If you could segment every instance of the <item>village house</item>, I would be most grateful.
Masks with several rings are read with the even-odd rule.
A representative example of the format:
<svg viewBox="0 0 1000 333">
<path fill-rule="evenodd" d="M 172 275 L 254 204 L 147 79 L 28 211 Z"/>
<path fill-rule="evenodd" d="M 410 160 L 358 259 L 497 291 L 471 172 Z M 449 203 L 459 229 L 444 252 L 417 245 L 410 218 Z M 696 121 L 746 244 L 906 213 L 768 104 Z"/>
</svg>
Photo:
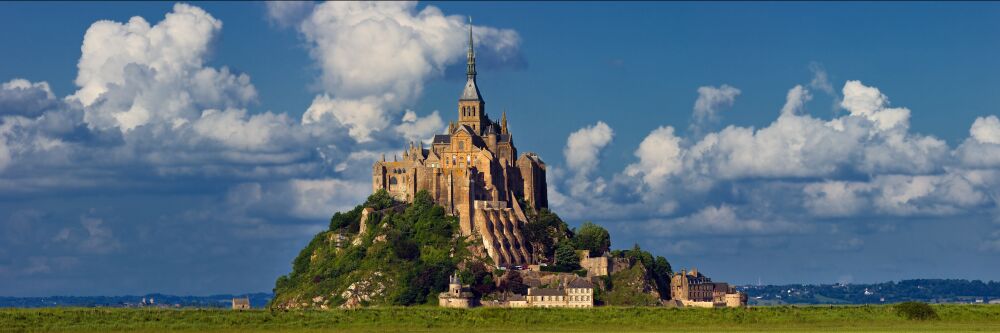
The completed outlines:
<svg viewBox="0 0 1000 333">
<path fill-rule="evenodd" d="M 557 288 L 528 288 L 526 297 L 526 307 L 559 307 L 582 308 L 589 308 L 594 306 L 594 285 L 583 279 L 575 279 L 568 282 L 564 282 Z"/>
<path fill-rule="evenodd" d="M 247 297 L 243 297 L 241 298 L 232 298 L 232 309 L 235 310 L 246 310 L 250 309 L 250 305 L 249 298 Z"/>
<path fill-rule="evenodd" d="M 726 283 L 714 282 L 709 278 L 701 273 L 695 267 L 689 271 L 683 270 L 672 277 L 671 282 L 671 299 L 677 305 L 691 307 L 741 307 L 747 304 L 747 295 L 730 286 Z"/>
</svg>

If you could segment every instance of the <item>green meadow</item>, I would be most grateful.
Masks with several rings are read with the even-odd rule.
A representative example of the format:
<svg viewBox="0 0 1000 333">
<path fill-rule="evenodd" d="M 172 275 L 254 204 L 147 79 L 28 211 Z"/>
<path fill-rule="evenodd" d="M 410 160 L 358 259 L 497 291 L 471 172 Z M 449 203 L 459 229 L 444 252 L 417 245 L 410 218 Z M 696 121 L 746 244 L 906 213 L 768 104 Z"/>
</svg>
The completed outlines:
<svg viewBox="0 0 1000 333">
<path fill-rule="evenodd" d="M 903 318 L 893 306 L 784 306 L 729 309 L 687 309 L 644 307 L 603 307 L 591 309 L 517 309 L 481 308 L 466 310 L 431 307 L 395 307 L 317 311 L 274 311 L 264 310 L 236 311 L 216 309 L 146 309 L 88 308 L 0 309 L 0 332 L 101 332 L 116 331 L 149 332 L 182 331 L 233 332 L 271 331 L 292 332 L 381 332 L 394 331 L 417 332 L 747 332 L 759 331 L 780 332 L 1000 332 L 1000 305 L 933 305 L 938 319 L 916 320 Z"/>
</svg>

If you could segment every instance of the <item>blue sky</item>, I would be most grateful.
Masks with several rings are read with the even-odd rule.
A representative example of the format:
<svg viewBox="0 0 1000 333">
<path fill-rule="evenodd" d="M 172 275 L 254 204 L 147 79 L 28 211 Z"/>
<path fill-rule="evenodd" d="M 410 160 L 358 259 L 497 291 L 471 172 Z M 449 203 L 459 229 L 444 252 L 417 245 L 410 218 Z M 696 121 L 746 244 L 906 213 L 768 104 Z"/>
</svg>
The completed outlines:
<svg viewBox="0 0 1000 333">
<path fill-rule="evenodd" d="M 923 277 L 994 279 L 1000 274 L 1000 123 L 996 117 L 1000 100 L 1000 5 L 993 3 L 422 3 L 416 4 L 196 3 L 191 6 L 157 3 L 6 3 L 0 6 L 1 43 L 0 72 L 0 295 L 117 294 L 156 292 L 199 294 L 269 290 L 310 236 L 325 227 L 332 212 L 354 206 L 370 191 L 368 170 L 375 156 L 396 151 L 408 140 L 429 137 L 452 120 L 464 73 L 464 16 L 473 16 L 478 41 L 480 84 L 491 115 L 507 109 L 518 149 L 538 152 L 548 164 L 552 208 L 574 226 L 591 219 L 610 229 L 615 247 L 642 246 L 668 258 L 676 268 L 695 266 L 716 279 L 739 283 L 864 282 Z"/>
</svg>

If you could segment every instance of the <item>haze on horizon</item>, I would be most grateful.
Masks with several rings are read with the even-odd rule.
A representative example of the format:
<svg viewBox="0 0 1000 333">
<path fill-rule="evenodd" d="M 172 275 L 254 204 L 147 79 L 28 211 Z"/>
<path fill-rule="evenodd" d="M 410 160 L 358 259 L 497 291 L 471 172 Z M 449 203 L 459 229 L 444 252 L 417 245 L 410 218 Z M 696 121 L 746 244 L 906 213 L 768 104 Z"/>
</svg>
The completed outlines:
<svg viewBox="0 0 1000 333">
<path fill-rule="evenodd" d="M 736 283 L 804 283 L 873 282 L 914 278 L 998 279 L 1000 269 L 1000 56 L 1000 3 L 314 3 L 4 3 L 0 5 L 0 45 L 0 237 L 0 296 L 246 293 L 271 290 L 277 277 L 290 271 L 292 259 L 334 212 L 359 205 L 371 191 L 370 164 L 381 155 L 400 154 L 408 141 L 427 140 L 453 120 L 463 81 L 468 15 L 474 19 L 480 88 L 492 116 L 506 110 L 519 149 L 538 153 L 548 166 L 549 206 L 573 227 L 592 220 L 610 230 L 614 249 L 638 245 L 668 259 L 676 270 L 693 266 L 715 279 Z"/>
</svg>

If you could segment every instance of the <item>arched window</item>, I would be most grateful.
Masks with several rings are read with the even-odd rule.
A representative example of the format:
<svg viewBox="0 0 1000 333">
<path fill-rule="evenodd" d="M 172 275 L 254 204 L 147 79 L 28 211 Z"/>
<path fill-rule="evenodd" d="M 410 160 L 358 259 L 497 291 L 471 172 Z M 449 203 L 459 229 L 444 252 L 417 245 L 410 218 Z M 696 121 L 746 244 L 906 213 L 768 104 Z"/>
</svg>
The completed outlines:
<svg viewBox="0 0 1000 333">
<path fill-rule="evenodd" d="M 389 180 L 390 185 L 396 185 L 397 183 L 397 178 L 395 177 L 390 178 L 390 182 Z"/>
</svg>

